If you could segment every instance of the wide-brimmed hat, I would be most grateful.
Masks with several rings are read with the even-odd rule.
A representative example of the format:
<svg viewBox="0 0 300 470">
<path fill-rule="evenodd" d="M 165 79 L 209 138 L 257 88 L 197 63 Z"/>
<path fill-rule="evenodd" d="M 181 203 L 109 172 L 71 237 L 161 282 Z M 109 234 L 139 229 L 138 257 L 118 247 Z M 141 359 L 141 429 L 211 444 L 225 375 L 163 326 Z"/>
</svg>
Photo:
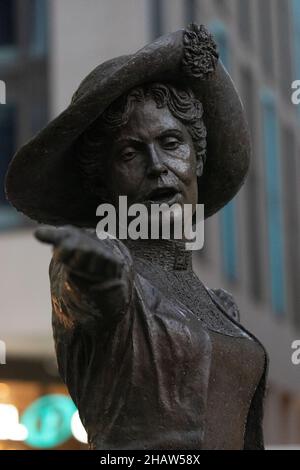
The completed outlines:
<svg viewBox="0 0 300 470">
<path fill-rule="evenodd" d="M 77 156 L 76 145 L 80 136 L 103 112 L 116 99 L 133 88 L 147 82 L 171 82 L 192 89 L 196 97 L 202 102 L 207 133 L 207 157 L 202 176 L 198 178 L 199 202 L 205 204 L 205 217 L 211 216 L 232 199 L 243 183 L 248 169 L 250 156 L 250 142 L 248 128 L 240 99 L 232 81 L 218 57 L 215 44 L 211 36 L 204 27 L 192 24 L 186 29 L 164 35 L 134 54 L 115 58 L 98 66 L 85 78 L 73 96 L 71 103 L 64 111 L 18 151 L 11 161 L 6 178 L 6 192 L 8 200 L 20 211 L 39 222 L 56 225 L 71 224 L 83 227 L 96 227 L 96 209 L 101 201 L 84 187 L 81 173 L 75 160 Z"/>
</svg>

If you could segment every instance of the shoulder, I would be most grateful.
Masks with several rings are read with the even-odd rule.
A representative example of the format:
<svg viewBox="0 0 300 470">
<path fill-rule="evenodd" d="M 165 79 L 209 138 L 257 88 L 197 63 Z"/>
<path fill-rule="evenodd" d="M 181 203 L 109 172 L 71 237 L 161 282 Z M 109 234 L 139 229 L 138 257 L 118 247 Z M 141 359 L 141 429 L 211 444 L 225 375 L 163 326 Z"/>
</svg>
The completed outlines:
<svg viewBox="0 0 300 470">
<path fill-rule="evenodd" d="M 208 291 L 210 295 L 216 303 L 222 307 L 230 317 L 234 319 L 235 321 L 240 322 L 240 312 L 238 307 L 232 295 L 222 288 L 214 289 L 207 288 Z"/>
</svg>

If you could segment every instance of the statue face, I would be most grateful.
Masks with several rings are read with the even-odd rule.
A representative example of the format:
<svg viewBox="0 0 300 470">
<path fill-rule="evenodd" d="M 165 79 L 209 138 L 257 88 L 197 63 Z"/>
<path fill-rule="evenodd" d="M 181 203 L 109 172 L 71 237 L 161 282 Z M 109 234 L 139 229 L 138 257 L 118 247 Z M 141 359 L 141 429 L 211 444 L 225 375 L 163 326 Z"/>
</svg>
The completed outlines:
<svg viewBox="0 0 300 470">
<path fill-rule="evenodd" d="M 144 102 L 137 102 L 126 125 L 114 134 L 111 149 L 109 173 L 113 199 L 116 204 L 119 196 L 125 194 L 128 198 L 128 205 L 135 203 L 156 204 L 166 203 L 170 205 L 174 203 L 195 205 L 197 201 L 197 192 L 196 156 L 192 139 L 186 127 L 170 113 L 168 107 L 158 108 L 153 100 L 149 99 Z"/>
</svg>

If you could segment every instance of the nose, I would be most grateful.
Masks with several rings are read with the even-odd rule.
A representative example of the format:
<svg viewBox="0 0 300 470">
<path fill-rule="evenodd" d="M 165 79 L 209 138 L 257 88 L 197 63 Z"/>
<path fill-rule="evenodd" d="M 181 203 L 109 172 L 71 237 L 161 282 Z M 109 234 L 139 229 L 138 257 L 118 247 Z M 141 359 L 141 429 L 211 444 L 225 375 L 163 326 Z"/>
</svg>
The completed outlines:
<svg viewBox="0 0 300 470">
<path fill-rule="evenodd" d="M 166 174 L 168 173 L 168 169 L 163 161 L 162 157 L 159 154 L 156 149 L 154 145 L 150 145 L 148 151 L 149 157 L 149 161 L 147 173 L 147 176 L 151 178 L 156 178 L 162 175 L 162 174 Z"/>
</svg>

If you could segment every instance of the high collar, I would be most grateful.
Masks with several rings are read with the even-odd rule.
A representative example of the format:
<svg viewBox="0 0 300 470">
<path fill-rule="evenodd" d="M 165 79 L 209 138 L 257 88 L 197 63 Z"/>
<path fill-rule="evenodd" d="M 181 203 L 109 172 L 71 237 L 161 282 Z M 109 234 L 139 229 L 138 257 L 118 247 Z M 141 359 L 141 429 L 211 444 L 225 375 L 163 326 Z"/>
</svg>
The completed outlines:
<svg viewBox="0 0 300 470">
<path fill-rule="evenodd" d="M 128 247 L 133 257 L 144 260 L 151 263 L 160 265 L 162 267 L 167 270 L 192 270 L 192 251 L 186 250 L 184 241 L 180 240 L 170 240 L 166 239 L 152 240 L 141 240 L 143 239 L 133 240 L 130 239 L 125 241 L 126 246 Z"/>
</svg>

